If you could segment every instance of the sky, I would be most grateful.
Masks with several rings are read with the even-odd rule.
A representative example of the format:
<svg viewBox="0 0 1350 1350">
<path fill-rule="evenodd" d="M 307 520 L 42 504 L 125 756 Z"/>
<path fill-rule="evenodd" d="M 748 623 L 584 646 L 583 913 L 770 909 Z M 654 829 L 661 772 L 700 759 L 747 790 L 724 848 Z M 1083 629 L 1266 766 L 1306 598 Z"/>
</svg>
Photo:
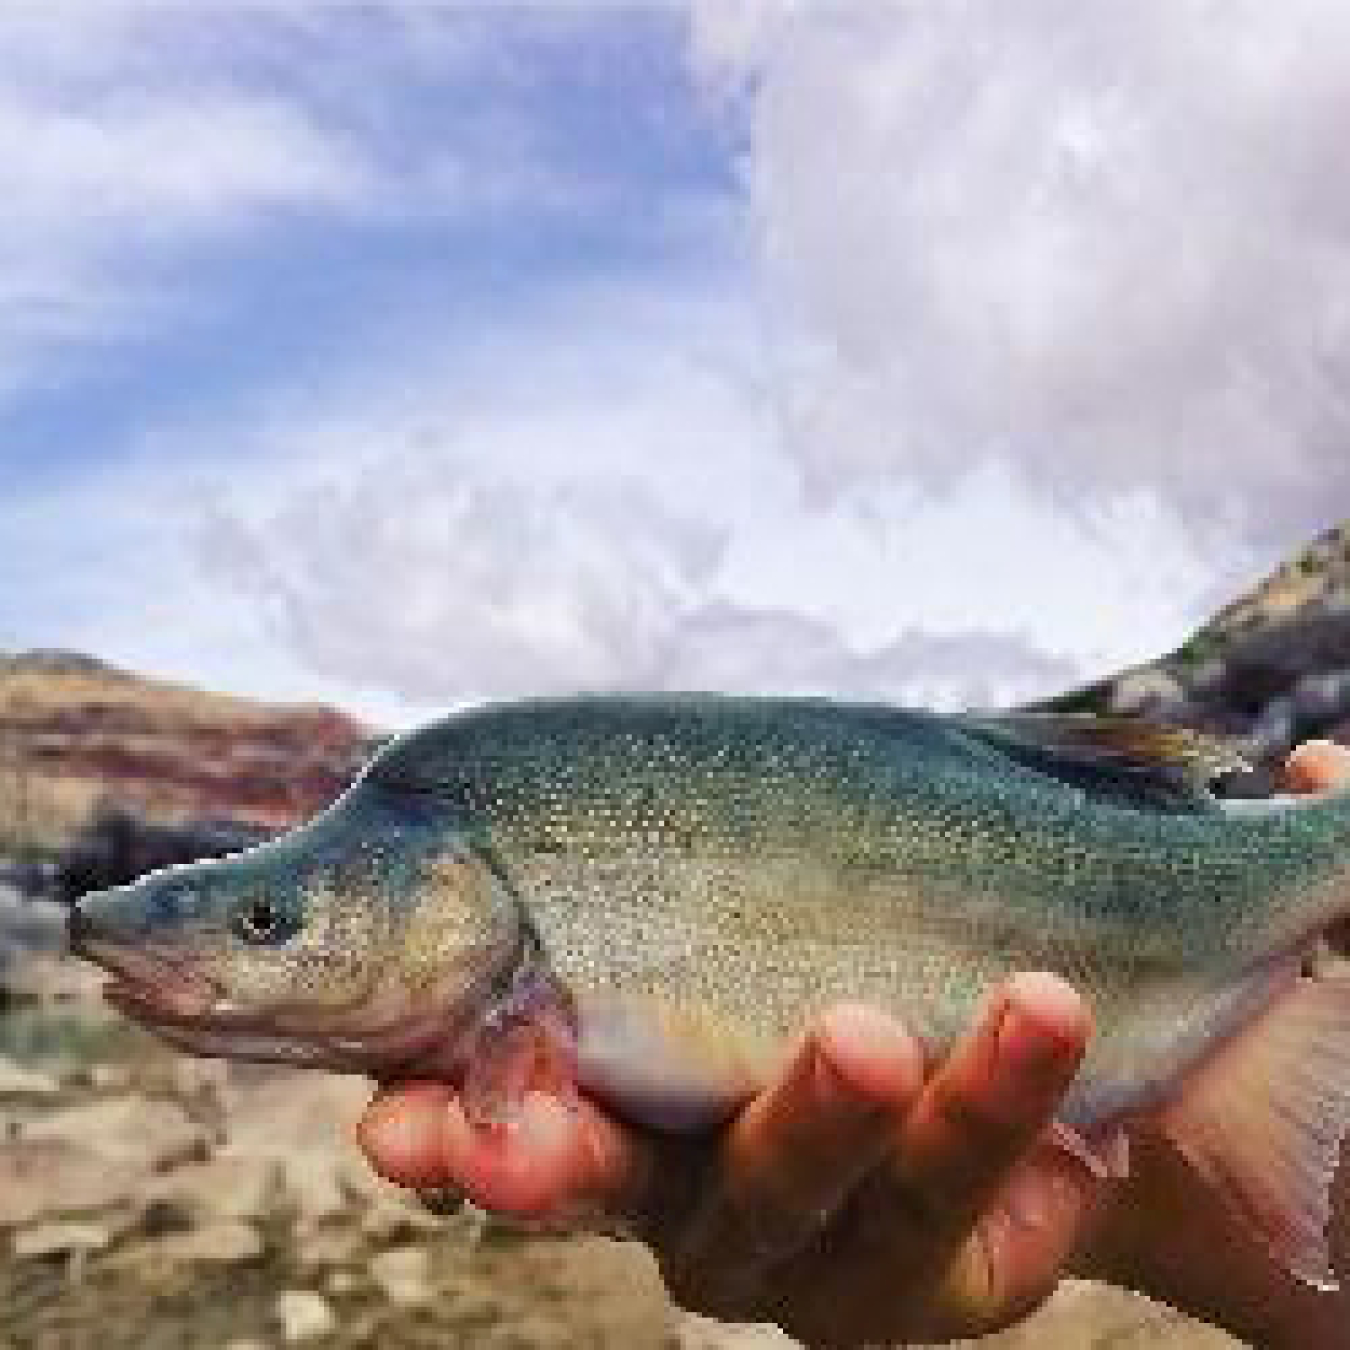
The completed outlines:
<svg viewBox="0 0 1350 1350">
<path fill-rule="evenodd" d="M 1211 610 L 1350 508 L 1350 192 L 1342 145 L 1350 107 L 1350 13 L 1339 1 L 1055 0 L 526 4 L 310 0 L 18 0 L 0 17 L 0 649 L 72 647 L 147 673 L 268 698 L 332 700 L 380 724 L 408 724 L 471 700 L 583 689 L 717 687 L 982 706 L 1050 692 L 1173 647 Z"/>
</svg>

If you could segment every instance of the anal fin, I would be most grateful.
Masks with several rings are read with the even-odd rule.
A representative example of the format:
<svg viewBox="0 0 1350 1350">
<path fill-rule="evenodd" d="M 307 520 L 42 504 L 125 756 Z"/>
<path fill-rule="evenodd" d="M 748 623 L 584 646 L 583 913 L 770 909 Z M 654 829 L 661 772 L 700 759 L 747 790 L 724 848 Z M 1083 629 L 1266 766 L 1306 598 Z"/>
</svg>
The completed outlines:
<svg viewBox="0 0 1350 1350">
<path fill-rule="evenodd" d="M 1309 1285 L 1328 1291 L 1339 1287 L 1328 1249 L 1329 1193 L 1343 1138 L 1350 1129 L 1350 980 L 1296 978 L 1277 995 L 1271 1006 L 1192 1074 L 1178 1099 L 1161 1114 L 1162 1129 L 1237 1218 L 1259 1235 L 1282 1266 Z"/>
</svg>

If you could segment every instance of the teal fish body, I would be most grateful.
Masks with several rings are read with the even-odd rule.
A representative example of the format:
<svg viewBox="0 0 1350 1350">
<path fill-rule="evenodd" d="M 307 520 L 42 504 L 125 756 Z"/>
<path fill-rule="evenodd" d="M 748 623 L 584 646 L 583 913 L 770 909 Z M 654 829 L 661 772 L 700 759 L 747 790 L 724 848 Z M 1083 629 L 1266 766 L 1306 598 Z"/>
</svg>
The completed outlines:
<svg viewBox="0 0 1350 1350">
<path fill-rule="evenodd" d="M 457 715 L 393 741 L 333 808 L 292 834 L 236 858 L 178 868 L 81 902 L 73 922 L 74 945 L 115 972 L 111 998 L 182 1047 L 204 1053 L 284 1059 L 392 1078 L 432 1074 L 456 1081 L 486 1119 L 509 1107 L 524 1063 L 559 1091 L 574 1083 L 629 1117 L 665 1128 L 696 1128 L 724 1118 L 766 1081 L 811 1016 L 831 1003 L 857 999 L 895 1011 L 939 1056 L 970 1019 L 982 990 L 1015 970 L 1045 969 L 1065 975 L 1092 1003 L 1098 1032 L 1059 1118 L 1088 1148 L 1131 1121 L 1159 1122 L 1203 1169 L 1220 1180 L 1292 1270 L 1326 1284 L 1325 1198 L 1291 1216 L 1275 1192 L 1304 1196 L 1303 1176 L 1327 1164 L 1349 1111 L 1350 1075 L 1336 1029 L 1350 1005 L 1342 987 L 1302 980 L 1299 966 L 1320 932 L 1350 908 L 1350 796 L 1227 810 L 1206 784 L 1241 761 L 1224 747 L 1186 733 L 1079 717 L 974 718 L 816 700 L 602 696 L 493 706 Z M 1283 1072 L 1298 1058 L 1328 1068 L 1280 1103 L 1293 1141 L 1277 1167 L 1250 1156 L 1265 1127 L 1232 1109 L 1227 1084 Z"/>
</svg>

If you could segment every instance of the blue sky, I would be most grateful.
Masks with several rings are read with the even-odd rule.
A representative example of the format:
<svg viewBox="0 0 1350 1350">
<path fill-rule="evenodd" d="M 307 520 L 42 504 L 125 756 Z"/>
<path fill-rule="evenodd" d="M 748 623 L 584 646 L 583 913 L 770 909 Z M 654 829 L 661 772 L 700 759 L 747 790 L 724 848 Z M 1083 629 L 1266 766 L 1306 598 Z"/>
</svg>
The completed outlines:
<svg viewBox="0 0 1350 1350">
<path fill-rule="evenodd" d="M 1338 172 L 1350 49 L 1339 7 L 1306 0 L 1277 23 L 1253 9 L 1219 25 L 1206 6 L 1014 3 L 994 9 L 729 3 L 558 5 L 57 0 L 0 14 L 0 463 L 0 648 L 75 646 L 148 672 L 269 697 L 325 697 L 394 723 L 480 696 L 620 685 L 812 690 L 939 702 L 992 701 L 1045 690 L 1170 645 L 1213 604 L 1318 527 L 1350 513 L 1344 377 L 1350 374 L 1350 198 Z"/>
<path fill-rule="evenodd" d="M 238 183 L 240 219 L 231 221 L 230 182 L 221 182 L 218 203 L 178 202 L 185 218 L 158 232 L 130 200 L 105 247 L 131 287 L 143 288 L 148 310 L 103 333 L 96 322 L 49 354 L 58 378 L 32 378 L 6 400 L 6 455 L 27 475 L 68 473 L 131 448 L 148 423 L 249 398 L 273 381 L 311 378 L 414 325 L 433 325 L 446 337 L 517 321 L 555 292 L 592 276 L 732 270 L 736 119 L 696 96 L 674 14 L 657 9 L 558 19 L 526 9 L 445 16 L 426 37 L 393 12 L 333 6 L 319 25 L 247 6 L 208 17 L 158 7 L 114 47 L 104 68 L 68 73 L 56 62 L 41 112 L 98 126 L 102 109 L 133 99 L 167 123 L 178 105 L 214 100 L 281 111 L 306 129 L 311 154 L 330 157 L 339 183 L 287 186 Z M 165 128 L 162 150 L 191 157 L 193 139 Z M 149 52 L 132 49 L 137 32 L 156 35 Z M 118 111 L 105 124 L 116 136 Z"/>
</svg>

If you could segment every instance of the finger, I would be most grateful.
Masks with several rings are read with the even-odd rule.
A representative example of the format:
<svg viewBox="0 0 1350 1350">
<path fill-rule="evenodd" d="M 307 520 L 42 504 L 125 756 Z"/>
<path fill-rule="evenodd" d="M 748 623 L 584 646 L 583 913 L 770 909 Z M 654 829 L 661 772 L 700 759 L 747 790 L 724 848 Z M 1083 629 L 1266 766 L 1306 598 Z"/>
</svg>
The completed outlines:
<svg viewBox="0 0 1350 1350">
<path fill-rule="evenodd" d="M 379 1094 L 368 1108 L 357 1130 L 357 1140 L 377 1171 L 391 1181 L 422 1191 L 455 1187 L 482 1208 L 524 1219 L 575 1222 L 602 1214 L 622 1214 L 639 1205 L 656 1166 L 651 1144 L 638 1134 L 625 1131 L 585 1101 L 571 1107 L 543 1094 L 527 1095 L 518 1120 L 505 1128 L 485 1129 L 469 1123 L 452 1088 L 440 1083 L 404 1084 Z"/>
<path fill-rule="evenodd" d="M 1315 794 L 1329 790 L 1350 779 L 1350 749 L 1327 740 L 1312 740 L 1295 747 L 1287 759 L 1282 772 L 1283 786 L 1293 793 Z"/>
<path fill-rule="evenodd" d="M 1002 1321 L 1026 1314 L 1052 1292 L 1092 1216 L 1100 1209 L 1109 1188 L 1102 1178 L 1093 1174 L 1080 1160 L 1053 1144 L 1043 1142 L 1014 1167 L 977 1228 L 976 1240 L 967 1247 L 946 1283 L 950 1303 L 963 1308 L 967 1326 L 979 1324 L 978 1309 Z"/>
<path fill-rule="evenodd" d="M 894 1142 L 898 1126 L 923 1087 L 922 1051 L 897 1022 L 880 1012 L 857 1005 L 842 1005 L 827 1012 L 776 1083 L 751 1102 L 729 1131 L 720 1160 L 721 1179 L 684 1236 L 684 1259 L 706 1267 L 737 1263 L 747 1268 L 795 1250 L 816 1233 Z"/>
<path fill-rule="evenodd" d="M 918 1203 L 935 1249 L 962 1241 L 1012 1169 L 1050 1122 L 1061 1096 L 1077 1072 L 1091 1032 L 1088 1010 L 1070 986 L 1052 974 L 1017 974 L 990 998 L 981 1024 L 950 1054 L 915 1107 L 902 1135 L 891 1184 Z"/>
</svg>

